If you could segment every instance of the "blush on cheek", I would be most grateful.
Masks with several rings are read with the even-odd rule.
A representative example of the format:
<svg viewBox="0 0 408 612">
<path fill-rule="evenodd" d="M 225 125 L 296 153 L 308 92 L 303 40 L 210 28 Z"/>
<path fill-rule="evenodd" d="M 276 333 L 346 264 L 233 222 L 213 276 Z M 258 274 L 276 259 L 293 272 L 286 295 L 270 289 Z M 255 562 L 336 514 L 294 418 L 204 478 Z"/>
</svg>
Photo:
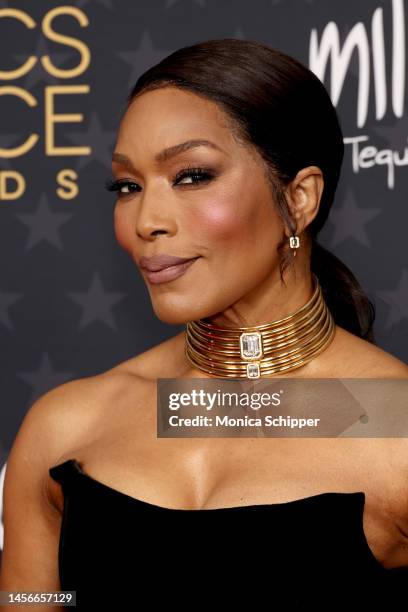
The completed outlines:
<svg viewBox="0 0 408 612">
<path fill-rule="evenodd" d="M 240 213 L 238 215 L 237 206 L 232 202 L 214 202 L 202 207 L 195 211 L 194 220 L 195 233 L 201 233 L 205 241 L 212 238 L 223 241 L 232 239 L 237 240 L 243 232 L 247 231 L 247 222 Z"/>
</svg>

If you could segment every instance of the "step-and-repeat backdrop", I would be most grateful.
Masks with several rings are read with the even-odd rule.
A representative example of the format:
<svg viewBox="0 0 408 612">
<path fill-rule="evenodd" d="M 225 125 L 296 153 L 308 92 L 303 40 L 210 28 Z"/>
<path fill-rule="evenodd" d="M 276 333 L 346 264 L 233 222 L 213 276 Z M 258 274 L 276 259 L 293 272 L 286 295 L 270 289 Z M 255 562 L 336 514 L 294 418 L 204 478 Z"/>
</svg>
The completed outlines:
<svg viewBox="0 0 408 612">
<path fill-rule="evenodd" d="M 8 452 L 25 412 L 42 393 L 68 380 L 101 372 L 181 331 L 183 327 L 164 325 L 153 314 L 146 286 L 134 266 L 115 240 L 112 221 L 114 197 L 105 190 L 118 123 L 130 88 L 141 73 L 177 48 L 208 39 L 231 37 L 257 40 L 287 52 L 306 64 L 324 82 L 338 111 L 344 133 L 345 157 L 336 200 L 319 241 L 350 266 L 376 307 L 375 339 L 380 346 L 408 363 L 408 278 L 407 137 L 406 30 L 408 7 L 403 0 L 345 2 L 341 0 L 94 0 L 64 1 L 0 0 L 0 349 L 1 360 L 0 461 L 0 494 Z M 0 553 L 3 534 L 0 524 Z"/>
</svg>

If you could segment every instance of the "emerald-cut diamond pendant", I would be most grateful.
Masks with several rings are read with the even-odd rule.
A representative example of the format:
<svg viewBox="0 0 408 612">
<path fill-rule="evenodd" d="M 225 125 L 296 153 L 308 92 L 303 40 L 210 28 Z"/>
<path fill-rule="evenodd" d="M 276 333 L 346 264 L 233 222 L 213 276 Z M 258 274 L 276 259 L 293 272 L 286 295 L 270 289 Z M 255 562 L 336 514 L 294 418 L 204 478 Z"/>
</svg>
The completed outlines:
<svg viewBox="0 0 408 612">
<path fill-rule="evenodd" d="M 245 360 L 250 359 L 256 360 L 261 358 L 263 356 L 262 337 L 259 332 L 249 332 L 240 334 L 240 352 L 241 358 Z M 260 363 L 248 363 L 246 366 L 248 378 L 260 378 Z"/>
<path fill-rule="evenodd" d="M 262 357 L 263 353 L 262 340 L 262 335 L 258 332 L 251 332 L 249 333 L 242 333 L 240 336 L 240 352 L 242 359 L 258 359 Z"/>
<path fill-rule="evenodd" d="M 259 363 L 255 362 L 253 363 L 248 363 L 247 366 L 247 378 L 259 378 L 260 376 L 260 370 Z"/>
</svg>

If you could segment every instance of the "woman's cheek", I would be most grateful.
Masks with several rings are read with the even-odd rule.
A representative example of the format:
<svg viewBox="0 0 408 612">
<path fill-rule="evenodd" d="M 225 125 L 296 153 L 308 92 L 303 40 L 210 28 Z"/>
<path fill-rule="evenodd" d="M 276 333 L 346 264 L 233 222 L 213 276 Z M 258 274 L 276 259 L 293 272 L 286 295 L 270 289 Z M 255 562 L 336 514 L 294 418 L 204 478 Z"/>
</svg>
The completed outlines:
<svg viewBox="0 0 408 612">
<path fill-rule="evenodd" d="M 198 232 L 205 238 L 204 243 L 210 239 L 222 241 L 239 240 L 243 232 L 247 230 L 247 221 L 239 208 L 236 200 L 229 200 L 225 201 L 221 200 L 216 201 L 212 200 L 195 209 L 195 213 L 191 220 L 191 224 L 194 229 L 194 235 Z"/>
<path fill-rule="evenodd" d="M 118 243 L 125 252 L 132 254 L 132 230 L 130 222 L 122 212 L 117 204 L 114 210 L 114 231 L 116 239 Z"/>
</svg>

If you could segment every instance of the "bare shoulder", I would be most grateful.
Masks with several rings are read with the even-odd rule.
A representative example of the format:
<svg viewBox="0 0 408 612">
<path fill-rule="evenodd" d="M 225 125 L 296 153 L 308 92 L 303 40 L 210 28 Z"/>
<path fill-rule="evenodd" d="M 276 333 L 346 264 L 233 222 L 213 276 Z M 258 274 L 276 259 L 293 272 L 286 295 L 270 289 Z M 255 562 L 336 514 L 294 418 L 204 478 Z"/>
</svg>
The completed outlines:
<svg viewBox="0 0 408 612">
<path fill-rule="evenodd" d="M 124 406 L 131 395 L 133 400 L 132 405 L 135 406 L 134 398 L 143 397 L 141 392 L 146 384 L 141 378 L 119 370 L 113 369 L 100 374 L 69 381 L 58 386 L 41 395 L 28 409 L 20 425 L 7 458 L 6 468 L 5 489 L 11 491 L 23 483 L 27 483 L 26 488 L 36 487 L 45 512 L 55 504 L 55 486 L 49 475 L 49 469 L 91 445 L 109 431 L 112 424 L 112 406 L 115 410 L 115 415 L 125 414 Z"/>
<path fill-rule="evenodd" d="M 56 498 L 50 484 L 49 468 L 60 462 L 63 455 L 73 449 L 84 447 L 91 442 L 106 426 L 107 405 L 118 397 L 121 389 L 127 389 L 135 377 L 116 372 L 108 372 L 103 374 L 69 381 L 50 390 L 39 397 L 28 409 L 20 425 L 7 458 L 3 494 L 4 545 L 0 581 L 3 589 L 11 587 L 9 590 L 58 589 L 58 544 L 60 521 L 60 505 L 55 503 Z"/>
<path fill-rule="evenodd" d="M 49 390 L 38 398 L 28 409 L 23 419 L 16 436 L 7 462 L 12 462 L 15 454 L 23 455 L 45 465 L 49 465 L 58 458 L 63 449 L 89 442 L 90 438 L 96 434 L 103 421 L 103 414 L 106 409 L 107 402 L 115 401 L 115 396 L 120 394 L 120 389 L 128 386 L 130 377 L 123 372 L 115 371 L 108 371 L 99 375 L 86 377 L 69 381 Z"/>
<path fill-rule="evenodd" d="M 160 375 L 167 376 L 177 360 L 177 351 L 174 345 L 180 345 L 180 339 L 178 335 L 152 348 L 97 375 L 74 379 L 49 390 L 38 398 L 26 412 L 16 436 L 9 456 L 10 464 L 16 454 L 35 457 L 35 462 L 47 467 L 52 465 L 75 449 L 79 449 L 87 446 L 100 435 L 105 433 L 107 424 L 111 423 L 113 405 L 117 414 L 129 404 L 129 399 L 135 406 L 135 398 L 140 398 L 141 403 L 151 391 L 153 382 Z M 169 370 L 159 367 L 167 364 L 171 366 Z"/>
<path fill-rule="evenodd" d="M 159 378 L 176 378 L 182 375 L 188 368 L 184 352 L 185 342 L 185 332 L 183 331 L 178 334 L 171 337 L 130 359 L 117 365 L 111 372 L 120 372 L 136 376 L 145 381 L 155 381 Z"/>
<path fill-rule="evenodd" d="M 337 358 L 343 362 L 345 368 L 350 372 L 350 376 L 363 377 L 394 378 L 408 378 L 408 365 L 398 358 L 380 347 L 363 339 L 358 337 L 341 327 L 336 326 L 336 349 Z"/>
</svg>

